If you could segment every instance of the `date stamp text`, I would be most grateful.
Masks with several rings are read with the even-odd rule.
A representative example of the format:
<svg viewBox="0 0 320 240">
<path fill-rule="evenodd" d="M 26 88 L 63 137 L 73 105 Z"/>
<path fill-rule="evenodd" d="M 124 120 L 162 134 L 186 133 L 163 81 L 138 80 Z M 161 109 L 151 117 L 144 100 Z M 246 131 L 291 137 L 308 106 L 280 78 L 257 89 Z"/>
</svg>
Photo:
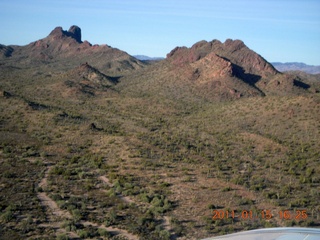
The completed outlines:
<svg viewBox="0 0 320 240">
<path fill-rule="evenodd" d="M 266 209 L 262 210 L 243 210 L 239 211 L 233 210 L 213 210 L 212 215 L 213 213 L 212 219 L 215 220 L 219 220 L 231 218 L 233 219 L 246 220 L 253 220 L 258 219 L 265 220 L 269 220 L 273 218 L 277 218 L 285 220 L 295 220 L 299 221 L 302 220 L 306 220 L 308 217 L 307 210 L 285 210 L 273 211 Z"/>
</svg>

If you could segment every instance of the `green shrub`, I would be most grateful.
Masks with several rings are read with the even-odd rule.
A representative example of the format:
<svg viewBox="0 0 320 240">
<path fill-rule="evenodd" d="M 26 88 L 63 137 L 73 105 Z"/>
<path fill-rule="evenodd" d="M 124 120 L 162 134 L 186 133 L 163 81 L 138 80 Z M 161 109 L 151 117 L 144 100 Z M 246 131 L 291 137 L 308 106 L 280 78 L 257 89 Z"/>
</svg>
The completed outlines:
<svg viewBox="0 0 320 240">
<path fill-rule="evenodd" d="M 229 186 L 224 188 L 220 191 L 224 192 L 227 192 L 232 190 L 233 189 Z"/>
<path fill-rule="evenodd" d="M 148 195 L 148 194 L 144 192 L 145 193 L 140 193 L 139 197 L 141 201 L 148 203 L 152 200 L 151 199 Z"/>
<path fill-rule="evenodd" d="M 77 222 L 81 220 L 82 216 L 82 215 L 79 209 L 73 209 L 72 212 L 73 219 Z"/>
<path fill-rule="evenodd" d="M 169 232 L 166 230 L 162 230 L 158 232 L 159 238 L 159 239 L 164 240 L 170 240 L 170 232 Z"/>
<path fill-rule="evenodd" d="M 117 219 L 117 215 L 115 211 L 112 209 L 107 215 L 106 217 L 105 224 L 107 227 L 112 225 L 116 223 Z"/>
<path fill-rule="evenodd" d="M 60 240 L 69 240 L 69 237 L 65 234 L 61 234 L 57 235 L 57 238 L 55 239 Z"/>
<path fill-rule="evenodd" d="M 89 234 L 86 230 L 82 229 L 83 230 L 79 230 L 78 233 L 79 237 L 82 238 L 88 238 L 89 236 Z"/>
<path fill-rule="evenodd" d="M 5 212 L 1 215 L 1 220 L 5 222 L 10 222 L 14 217 L 12 210 L 9 208 L 7 208 Z"/>
<path fill-rule="evenodd" d="M 110 238 L 112 237 L 112 234 L 105 229 L 103 228 L 99 228 L 98 231 L 99 236 Z"/>
<path fill-rule="evenodd" d="M 76 226 L 74 221 L 70 220 L 66 220 L 68 221 L 64 221 L 61 226 L 61 227 L 66 229 L 66 231 L 74 231 L 76 230 Z"/>
</svg>

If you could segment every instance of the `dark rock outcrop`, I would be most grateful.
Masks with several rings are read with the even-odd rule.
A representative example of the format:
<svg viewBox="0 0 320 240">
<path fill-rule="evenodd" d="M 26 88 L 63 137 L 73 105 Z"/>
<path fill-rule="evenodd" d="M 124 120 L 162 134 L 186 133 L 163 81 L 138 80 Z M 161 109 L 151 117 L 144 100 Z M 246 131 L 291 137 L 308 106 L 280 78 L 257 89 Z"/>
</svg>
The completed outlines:
<svg viewBox="0 0 320 240">
<path fill-rule="evenodd" d="M 6 57 L 11 57 L 12 54 L 14 50 L 12 47 L 8 46 L 7 46 L 0 44 L 0 58 L 1 56 Z"/>
<path fill-rule="evenodd" d="M 81 38 L 81 30 L 78 26 L 72 25 L 74 26 L 71 26 L 69 30 L 68 29 L 68 33 L 79 43 L 82 43 Z"/>
<path fill-rule="evenodd" d="M 13 96 L 10 92 L 4 91 L 0 91 L 0 96 L 5 98 L 9 98 Z"/>
</svg>

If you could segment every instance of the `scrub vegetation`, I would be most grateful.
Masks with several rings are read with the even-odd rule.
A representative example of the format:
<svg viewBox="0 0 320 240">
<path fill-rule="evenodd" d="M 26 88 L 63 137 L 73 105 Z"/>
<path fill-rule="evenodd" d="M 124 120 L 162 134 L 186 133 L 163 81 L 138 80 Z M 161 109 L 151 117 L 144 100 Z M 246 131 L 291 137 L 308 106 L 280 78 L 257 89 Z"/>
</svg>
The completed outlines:
<svg viewBox="0 0 320 240">
<path fill-rule="evenodd" d="M 241 83 L 239 88 L 246 96 L 222 85 L 214 90 L 217 97 L 212 98 L 211 90 L 199 85 L 192 87 L 195 76 L 208 81 L 202 71 L 210 71 L 209 65 L 202 69 L 200 61 L 193 64 L 201 70 L 191 73 L 193 81 L 181 79 L 185 71 L 178 66 L 173 66 L 166 60 L 157 63 L 139 64 L 139 69 L 129 69 L 122 73 L 119 69 L 101 72 L 87 63 L 68 70 L 42 61 L 41 65 L 15 65 L 11 62 L 2 61 L 0 67 L 0 207 L 0 239 L 198 239 L 258 228 L 291 226 L 320 227 L 320 150 L 320 110 L 319 79 L 314 75 L 309 82 L 302 79 L 296 82 L 279 75 L 266 88 L 267 94 L 262 94 L 253 82 Z M 202 62 L 213 64 L 216 60 L 227 69 L 228 84 L 238 81 L 231 74 L 236 68 L 241 79 L 253 81 L 253 77 L 238 66 L 232 65 L 224 58 L 212 54 Z M 224 80 L 214 74 L 217 87 Z M 286 81 L 290 82 L 290 92 L 285 91 Z M 270 87 L 279 85 L 284 88 L 275 90 Z M 219 91 L 224 93 L 225 98 L 218 98 Z M 269 65 L 269 70 L 279 74 Z M 197 44 L 208 47 L 209 43 Z M 78 64 L 70 61 L 69 66 Z M 242 44 L 237 43 L 237 50 Z"/>
</svg>

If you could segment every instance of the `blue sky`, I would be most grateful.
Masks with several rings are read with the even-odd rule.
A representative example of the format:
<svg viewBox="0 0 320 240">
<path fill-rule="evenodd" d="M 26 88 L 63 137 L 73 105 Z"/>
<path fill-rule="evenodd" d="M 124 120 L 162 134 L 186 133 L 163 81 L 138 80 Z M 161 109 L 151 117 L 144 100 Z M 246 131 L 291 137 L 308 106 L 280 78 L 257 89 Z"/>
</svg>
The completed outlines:
<svg viewBox="0 0 320 240">
<path fill-rule="evenodd" d="M 82 39 L 87 40 L 93 44 L 107 44 L 125 51 L 132 55 L 139 54 L 163 57 L 176 46 L 185 46 L 189 47 L 201 40 L 210 41 L 214 39 L 224 41 L 228 38 L 243 40 L 247 46 L 257 52 L 269 61 L 291 62 L 297 61 L 320 66 L 320 0 L 180 0 L 42 0 L 0 0 L 0 43 L 7 45 L 13 44 L 20 45 L 25 45 L 38 39 L 46 37 L 56 26 L 60 26 L 67 31 L 71 25 L 78 25 L 82 30 Z"/>
</svg>

